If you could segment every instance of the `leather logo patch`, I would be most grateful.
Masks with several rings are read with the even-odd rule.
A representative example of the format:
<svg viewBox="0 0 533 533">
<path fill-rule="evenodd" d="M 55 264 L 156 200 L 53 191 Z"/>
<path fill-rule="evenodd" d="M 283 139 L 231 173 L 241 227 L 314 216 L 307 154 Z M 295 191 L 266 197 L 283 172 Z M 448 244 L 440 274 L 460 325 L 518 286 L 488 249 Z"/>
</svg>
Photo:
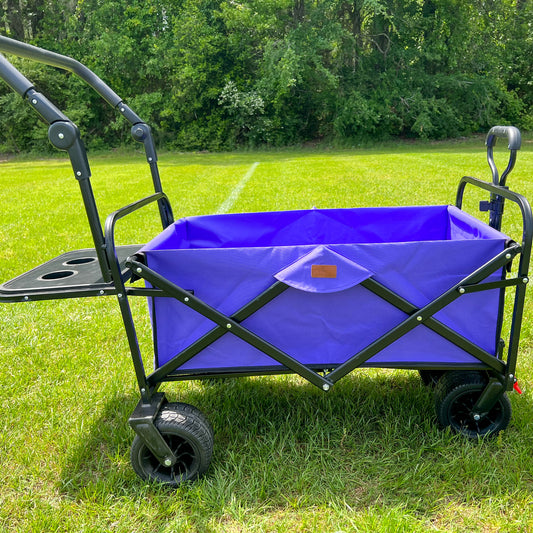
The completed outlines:
<svg viewBox="0 0 533 533">
<path fill-rule="evenodd" d="M 311 278 L 337 278 L 337 265 L 326 265 L 313 264 L 311 267 Z"/>
</svg>

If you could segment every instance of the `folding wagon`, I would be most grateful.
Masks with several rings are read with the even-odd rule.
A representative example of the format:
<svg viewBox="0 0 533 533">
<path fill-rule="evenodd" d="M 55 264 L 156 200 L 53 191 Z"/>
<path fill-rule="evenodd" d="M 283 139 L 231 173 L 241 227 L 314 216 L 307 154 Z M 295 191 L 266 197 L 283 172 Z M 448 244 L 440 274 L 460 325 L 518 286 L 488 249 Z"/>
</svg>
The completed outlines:
<svg viewBox="0 0 533 533">
<path fill-rule="evenodd" d="M 169 201 L 162 190 L 150 128 L 106 84 L 78 61 L 0 36 L 0 51 L 39 61 L 76 73 L 132 124 L 132 137 L 144 145 L 155 193 L 109 215 L 102 228 L 92 191 L 88 159 L 77 127 L 1 55 L 0 77 L 49 123 L 48 137 L 55 147 L 68 153 L 81 190 L 95 249 L 70 251 L 0 286 L 0 299 L 9 302 L 116 295 L 121 311 L 141 398 L 129 421 L 136 434 L 131 451 L 132 466 L 140 477 L 173 485 L 196 478 L 207 470 L 213 449 L 213 429 L 197 408 L 181 403 L 168 403 L 160 387 L 163 382 L 193 379 L 296 373 L 326 392 L 357 367 L 417 369 L 426 384 L 435 386 L 435 405 L 439 424 L 471 438 L 496 434 L 508 426 L 512 410 L 506 392 L 517 388 L 515 374 L 533 231 L 531 208 L 526 199 L 505 186 L 521 143 L 520 132 L 514 127 L 493 127 L 486 140 L 492 182 L 464 176 L 460 181 L 455 205 L 312 210 L 196 216 L 174 221 Z M 163 231 L 146 245 L 115 246 L 115 228 L 117 221 L 154 202 L 158 205 Z M 131 297 L 147 296 L 153 329 L 154 370 L 146 373 L 130 308 Z M 522 218 L 522 241 L 516 243 L 500 231 L 505 200 L 518 204 Z M 489 213 L 488 225 L 461 210 L 466 186 L 478 187 L 490 195 L 480 208 Z M 498 137 L 507 138 L 511 159 L 500 177 L 492 153 Z M 514 303 L 509 328 L 503 328 L 506 291 Z M 132 283 L 143 279 L 144 287 Z"/>
</svg>

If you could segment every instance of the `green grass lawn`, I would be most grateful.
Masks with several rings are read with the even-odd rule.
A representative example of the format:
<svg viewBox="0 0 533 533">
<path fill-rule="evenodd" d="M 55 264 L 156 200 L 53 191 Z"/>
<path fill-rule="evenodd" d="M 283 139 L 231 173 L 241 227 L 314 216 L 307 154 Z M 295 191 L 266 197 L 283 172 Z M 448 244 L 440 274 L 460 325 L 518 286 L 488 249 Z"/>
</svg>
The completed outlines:
<svg viewBox="0 0 533 533">
<path fill-rule="evenodd" d="M 247 378 L 205 384 L 190 382 L 163 386 L 170 400 L 191 403 L 208 415 L 215 431 L 214 458 L 206 477 L 173 491 L 140 481 L 129 466 L 129 448 L 134 435 L 126 422 L 139 398 L 117 302 L 110 297 L 0 305 L 0 531 L 179 532 L 303 531 L 307 532 L 400 531 L 533 531 L 533 329 L 533 295 L 528 294 L 518 373 L 524 395 L 510 394 L 514 413 L 510 427 L 495 439 L 473 443 L 436 428 L 431 390 L 423 387 L 416 371 L 358 370 L 339 382 L 328 395 L 299 378 L 290 376 Z M 160 158 L 161 177 L 177 217 L 218 212 L 233 192 L 230 212 L 329 207 L 446 204 L 454 202 L 457 181 L 464 174 L 490 179 L 482 139 L 474 141 L 403 145 L 344 151 L 311 150 L 222 154 L 163 154 Z M 61 159 L 10 160 L 0 163 L 0 281 L 5 281 L 63 252 L 92 245 L 77 186 L 68 161 Z M 93 185 L 102 216 L 151 192 L 142 155 L 116 154 L 92 159 Z M 527 138 L 507 184 L 533 201 L 533 143 Z M 121 223 L 120 242 L 145 242 L 159 231 L 154 208 Z M 140 340 L 150 364 L 150 326 L 143 298 L 133 299 Z M 520 239 L 518 213 L 509 205 L 504 232 Z M 473 213 L 481 196 L 470 189 L 466 207 Z M 241 190 L 238 185 L 254 163 L 259 163 Z"/>
</svg>

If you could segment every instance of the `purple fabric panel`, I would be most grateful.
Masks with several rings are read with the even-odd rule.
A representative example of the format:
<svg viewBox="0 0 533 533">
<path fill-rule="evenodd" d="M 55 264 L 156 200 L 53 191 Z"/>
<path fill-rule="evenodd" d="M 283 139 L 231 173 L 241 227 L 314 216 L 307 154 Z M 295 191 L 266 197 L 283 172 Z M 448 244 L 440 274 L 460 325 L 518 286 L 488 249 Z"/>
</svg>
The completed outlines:
<svg viewBox="0 0 533 533">
<path fill-rule="evenodd" d="M 180 219 L 145 246 L 144 250 L 159 250 L 198 248 L 202 249 L 215 248 L 282 246 L 289 246 L 313 244 L 376 243 L 501 238 L 502 234 L 453 206 L 421 206 L 415 207 L 338 209 L 234 214 L 200 216 Z"/>
<path fill-rule="evenodd" d="M 355 287 L 346 291 L 330 294 L 307 293 L 290 289 L 279 297 L 279 301 L 268 304 L 270 309 L 266 308 L 247 320 L 243 324 L 282 350 L 294 356 L 300 361 L 310 365 L 334 365 L 342 363 L 405 319 L 406 315 L 359 287 Z M 371 363 L 465 363 L 476 362 L 475 358 L 423 326 L 419 326 L 368 361 Z M 232 335 L 227 334 L 183 366 L 184 369 L 245 367 L 278 365 L 276 361 L 263 354 Z M 294 306 L 305 307 L 305 314 L 294 314 Z M 295 331 L 304 332 L 294 339 Z M 354 307 L 354 301 L 362 303 Z"/>
<path fill-rule="evenodd" d="M 297 289 L 309 292 L 321 292 L 326 293 L 337 292 L 357 285 L 372 276 L 372 272 L 354 262 L 347 259 L 325 246 L 320 245 L 307 254 L 300 258 L 295 262 L 274 275 L 275 278 Z M 325 267 L 326 275 L 313 274 L 313 267 Z"/>
<path fill-rule="evenodd" d="M 333 294 L 323 294 L 320 300 L 312 299 L 313 294 L 295 290 L 287 291 L 291 297 L 288 302 L 284 293 L 245 322 L 254 324 L 254 331 L 297 358 L 308 363 L 314 362 L 305 341 L 312 339 L 311 346 L 320 358 L 345 346 L 353 353 L 401 321 L 402 314 L 385 302 L 359 287 Z M 149 264 L 158 271 L 169 269 L 164 275 L 186 289 L 193 289 L 198 297 L 227 314 L 231 314 L 269 286 L 274 280 L 273 275 L 282 263 L 293 263 L 299 254 L 309 253 L 308 247 L 237 250 L 185 250 L 167 253 L 161 252 Z M 472 271 L 472 261 L 477 259 L 477 267 L 485 261 L 471 248 L 467 255 L 459 242 L 448 242 L 448 250 L 438 249 L 439 243 L 413 243 L 401 245 L 341 245 L 343 256 L 353 255 L 377 273 L 375 278 L 419 307 L 426 304 Z M 161 298 L 156 300 L 159 363 L 163 363 L 193 342 L 213 326 L 211 322 L 173 299 Z M 438 318 L 489 351 L 493 351 L 495 335 L 495 314 L 498 298 L 497 291 L 463 296 L 438 314 Z M 439 273 L 440 262 L 446 266 L 449 261 L 458 269 L 454 275 Z M 348 322 L 352 326 L 343 330 L 343 322 L 334 327 L 336 312 L 340 318 L 349 316 Z M 474 244 L 493 245 L 498 252 L 503 246 L 496 241 L 474 241 Z M 225 354 L 223 367 L 228 365 L 228 357 L 241 358 L 242 354 Z M 268 330 L 274 322 L 277 337 L 268 337 Z M 252 355 L 251 360 L 236 365 L 253 366 L 257 364 Z M 357 337 L 359 344 L 348 342 L 349 337 Z M 397 271 L 398 265 L 407 267 L 402 271 Z M 488 253 L 488 259 L 496 254 Z"/>
<path fill-rule="evenodd" d="M 233 214 L 202 216 L 185 218 L 177 221 L 170 231 L 166 229 L 164 238 L 157 238 L 146 246 L 145 249 L 199 248 L 287 246 L 315 244 L 393 242 L 435 240 L 447 240 L 448 206 L 432 206 L 427 207 L 375 208 L 339 209 Z"/>
<path fill-rule="evenodd" d="M 500 239 L 504 238 L 508 239 L 508 237 L 498 231 L 483 223 L 474 217 L 454 206 L 449 206 L 448 210 L 450 221 L 450 231 L 448 239 L 452 240 L 471 239 Z"/>
<path fill-rule="evenodd" d="M 292 287 L 243 323 L 253 331 L 303 363 L 323 365 L 341 363 L 403 320 L 406 315 L 356 284 L 371 276 L 421 308 L 478 268 L 503 249 L 506 237 L 454 207 L 378 208 L 346 210 L 321 210 L 194 217 L 177 222 L 145 247 L 148 265 L 158 272 L 229 316 L 275 282 L 276 277 Z M 213 323 L 173 299 L 156 297 L 153 303 L 159 364 L 165 363 L 213 327 Z M 463 296 L 437 314 L 437 318 L 487 351 L 494 353 L 498 297 L 497 290 Z M 370 360 L 382 364 L 400 362 L 468 363 L 476 360 L 422 325 Z M 276 362 L 229 333 L 210 346 L 182 367 L 189 369 L 232 368 L 272 365 Z M 336 277 L 315 277 L 309 275 L 312 265 L 335 265 Z"/>
<path fill-rule="evenodd" d="M 359 286 L 347 290 L 334 293 L 320 293 L 306 292 L 290 288 L 262 309 L 243 322 L 245 326 L 290 355 L 307 364 L 337 364 L 344 361 L 402 320 L 406 316 Z M 215 367 L 269 365 L 278 363 L 265 356 L 258 357 L 258 352 L 232 335 L 226 335 L 184 366 L 189 369 Z M 368 320 L 368 315 L 379 316 L 380 320 L 376 323 Z"/>
</svg>

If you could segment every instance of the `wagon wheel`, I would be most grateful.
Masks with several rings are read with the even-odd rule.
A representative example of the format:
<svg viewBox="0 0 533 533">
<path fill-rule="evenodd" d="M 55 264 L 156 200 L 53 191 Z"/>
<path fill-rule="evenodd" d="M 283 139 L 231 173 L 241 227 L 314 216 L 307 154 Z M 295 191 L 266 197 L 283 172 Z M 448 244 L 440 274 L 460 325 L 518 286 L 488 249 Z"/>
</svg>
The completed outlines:
<svg viewBox="0 0 533 533">
<path fill-rule="evenodd" d="M 143 479 L 159 482 L 174 487 L 183 482 L 196 479 L 206 471 L 211 459 L 213 448 L 213 430 L 204 415 L 196 408 L 190 405 L 182 403 L 169 403 L 162 408 L 155 419 L 154 424 L 176 456 L 177 462 L 172 466 L 167 467 L 161 464 L 137 434 L 131 447 L 131 461 L 134 471 Z"/>
<path fill-rule="evenodd" d="M 422 369 L 418 371 L 423 384 L 427 386 L 432 388 L 436 386 L 440 378 L 445 374 L 445 370 L 430 370 Z"/>
<path fill-rule="evenodd" d="M 452 371 L 444 374 L 435 388 L 435 404 L 438 421 L 444 427 L 450 426 L 451 430 L 472 439 L 482 436 L 489 435 L 494 436 L 508 426 L 511 416 L 511 404 L 505 392 L 489 412 L 479 420 L 475 420 L 472 414 L 472 410 L 488 381 L 484 374 L 477 372 L 470 372 Z"/>
</svg>

